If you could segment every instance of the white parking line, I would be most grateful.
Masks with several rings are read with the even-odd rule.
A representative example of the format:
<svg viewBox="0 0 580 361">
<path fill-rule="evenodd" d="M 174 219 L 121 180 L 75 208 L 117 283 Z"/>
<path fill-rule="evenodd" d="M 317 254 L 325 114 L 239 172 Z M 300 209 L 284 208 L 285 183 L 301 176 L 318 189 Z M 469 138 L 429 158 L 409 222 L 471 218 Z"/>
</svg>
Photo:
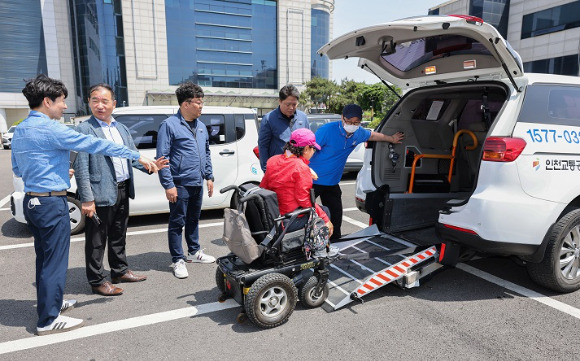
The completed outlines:
<svg viewBox="0 0 580 361">
<path fill-rule="evenodd" d="M 0 354 L 4 354 L 34 348 L 70 341 L 113 332 L 161 323 L 223 310 L 241 306 L 231 298 L 223 303 L 218 302 L 203 304 L 192 307 L 187 307 L 175 310 L 157 313 L 94 325 L 86 326 L 79 329 L 68 332 L 38 337 L 31 337 L 0 343 Z"/>
<path fill-rule="evenodd" d="M 562 302 L 553 299 L 549 297 L 534 291 L 518 285 L 495 276 L 471 266 L 464 264 L 458 264 L 456 267 L 466 272 L 507 289 L 538 302 L 570 315 L 580 320 L 580 309 L 578 309 Z"/>
<path fill-rule="evenodd" d="M 365 228 L 369 225 L 362 222 L 358 221 L 354 219 L 343 215 L 343 220 L 348 222 L 349 223 L 350 223 L 361 228 Z"/>
<path fill-rule="evenodd" d="M 146 230 L 127 232 L 127 236 L 140 235 L 149 234 L 162 233 L 167 232 L 167 228 L 166 227 L 162 228 Z M 26 243 L 22 244 L 10 245 L 4 246 L 0 246 L 0 251 L 20 248 L 33 247 L 35 243 Z M 199 224 L 199 228 L 205 228 L 217 226 L 223 226 L 223 222 L 216 222 L 214 223 Z M 86 239 L 83 237 L 72 237 L 70 243 L 78 242 L 82 242 Z"/>
<path fill-rule="evenodd" d="M 10 195 L 7 196 L 1 200 L 0 201 L 0 207 L 2 207 L 10 201 Z"/>
</svg>

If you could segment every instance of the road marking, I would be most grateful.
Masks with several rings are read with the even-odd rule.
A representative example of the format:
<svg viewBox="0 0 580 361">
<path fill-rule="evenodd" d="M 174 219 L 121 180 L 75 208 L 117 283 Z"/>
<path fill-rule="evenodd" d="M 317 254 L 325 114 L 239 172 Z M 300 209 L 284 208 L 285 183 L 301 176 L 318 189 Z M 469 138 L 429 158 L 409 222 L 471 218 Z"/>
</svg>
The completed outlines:
<svg viewBox="0 0 580 361">
<path fill-rule="evenodd" d="M 355 182 L 340 182 L 338 183 L 342 186 L 343 185 L 354 185 L 357 183 Z"/>
<path fill-rule="evenodd" d="M 167 228 L 160 228 L 158 229 L 154 229 L 138 231 L 127 232 L 126 235 L 128 236 L 149 234 L 162 233 L 167 232 Z M 35 243 L 25 243 L 21 244 L 0 246 L 0 251 L 20 248 L 33 247 Z M 214 223 L 199 224 L 199 228 L 207 228 L 217 226 L 223 226 L 223 222 L 216 222 Z M 81 242 L 85 240 L 85 237 L 74 237 L 69 241 L 72 243 L 77 242 Z"/>
<path fill-rule="evenodd" d="M 2 207 L 10 201 L 10 197 L 12 196 L 9 195 L 7 196 L 1 200 L 0 201 L 0 207 Z"/>
<path fill-rule="evenodd" d="M 466 272 L 507 289 L 538 302 L 579 319 L 580 319 L 580 309 L 578 309 L 562 302 L 553 299 L 537 292 L 518 285 L 490 274 L 471 266 L 464 264 L 458 264 L 456 267 Z"/>
<path fill-rule="evenodd" d="M 231 298 L 223 303 L 216 302 L 178 309 L 125 319 L 99 324 L 87 326 L 68 332 L 55 334 L 44 336 L 36 336 L 0 343 L 0 354 L 3 354 L 65 342 L 129 329 L 161 323 L 223 310 L 241 306 Z"/>
<path fill-rule="evenodd" d="M 369 225 L 362 222 L 358 221 L 354 219 L 343 215 L 343 220 L 348 222 L 349 223 L 350 223 L 361 228 L 367 228 Z"/>
<path fill-rule="evenodd" d="M 0 211 L 8 211 L 11 209 L 9 208 L 0 208 Z"/>
<path fill-rule="evenodd" d="M 345 208 L 344 207 L 343 212 L 358 211 L 358 208 L 354 207 L 350 207 L 352 208 Z"/>
</svg>

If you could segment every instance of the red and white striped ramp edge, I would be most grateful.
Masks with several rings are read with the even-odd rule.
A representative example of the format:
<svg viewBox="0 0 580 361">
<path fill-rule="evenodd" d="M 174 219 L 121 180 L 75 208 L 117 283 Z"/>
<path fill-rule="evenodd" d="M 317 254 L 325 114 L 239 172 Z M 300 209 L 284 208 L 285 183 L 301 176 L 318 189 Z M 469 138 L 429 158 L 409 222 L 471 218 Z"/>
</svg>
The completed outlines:
<svg viewBox="0 0 580 361">
<path fill-rule="evenodd" d="M 425 250 L 417 253 L 401 261 L 378 272 L 371 276 L 359 287 L 352 293 L 357 297 L 361 297 L 403 277 L 412 266 L 416 265 L 436 256 L 438 253 L 436 247 L 433 246 Z M 337 309 L 353 301 L 352 300 L 351 296 L 347 296 L 344 300 L 337 304 L 333 309 Z"/>
</svg>

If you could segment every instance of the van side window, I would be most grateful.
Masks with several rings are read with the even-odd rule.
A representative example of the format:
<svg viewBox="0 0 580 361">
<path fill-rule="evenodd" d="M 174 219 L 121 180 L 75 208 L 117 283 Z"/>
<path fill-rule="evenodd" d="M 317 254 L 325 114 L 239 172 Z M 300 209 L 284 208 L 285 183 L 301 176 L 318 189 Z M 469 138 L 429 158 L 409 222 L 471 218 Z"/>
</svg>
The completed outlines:
<svg viewBox="0 0 580 361">
<path fill-rule="evenodd" d="M 232 140 L 226 139 L 226 124 L 224 115 L 212 114 L 202 114 L 200 118 L 199 118 L 206 126 L 209 137 L 209 145 L 222 144 Z"/>
<path fill-rule="evenodd" d="M 240 140 L 245 134 L 245 122 L 244 115 L 242 114 L 235 114 L 234 116 L 235 130 L 235 138 L 236 140 Z"/>
<path fill-rule="evenodd" d="M 139 149 L 152 149 L 156 148 L 157 136 L 159 127 L 162 121 L 169 117 L 166 115 L 161 114 L 157 115 L 114 115 L 115 120 L 121 122 L 128 128 L 138 150 Z"/>
<path fill-rule="evenodd" d="M 517 122 L 555 124 L 576 126 L 580 126 L 580 86 L 574 86 L 543 84 L 535 84 L 528 87 L 522 108 Z"/>
</svg>

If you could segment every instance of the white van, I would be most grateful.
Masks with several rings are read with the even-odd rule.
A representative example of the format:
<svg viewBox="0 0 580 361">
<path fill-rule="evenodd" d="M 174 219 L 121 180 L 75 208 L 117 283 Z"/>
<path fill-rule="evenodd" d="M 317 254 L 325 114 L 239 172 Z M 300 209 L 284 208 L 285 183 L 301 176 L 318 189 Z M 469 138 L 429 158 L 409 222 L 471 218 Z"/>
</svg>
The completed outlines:
<svg viewBox="0 0 580 361">
<path fill-rule="evenodd" d="M 251 109 L 244 108 L 204 106 L 200 120 L 206 125 L 210 139 L 210 147 L 213 170 L 215 180 L 213 197 L 209 198 L 205 189 L 202 206 L 202 210 L 226 208 L 231 206 L 233 192 L 219 193 L 220 188 L 233 184 L 239 185 L 251 183 L 258 185 L 263 176 L 257 155 L 257 118 L 255 112 Z M 148 158 L 155 159 L 157 134 L 160 123 L 178 110 L 178 106 L 140 106 L 116 108 L 113 113 L 114 118 L 128 127 L 139 151 Z M 161 186 L 157 174 L 150 175 L 136 170 L 134 174 L 135 188 L 135 199 L 130 200 L 130 215 L 143 215 L 169 212 L 169 208 L 163 187 Z M 80 211 L 80 202 L 75 198 L 76 184 L 73 177 L 68 197 L 71 220 L 71 234 L 82 232 L 85 220 Z M 13 216 L 17 221 L 25 223 L 22 206 L 24 196 L 22 179 L 14 177 L 14 192 L 11 197 L 11 208 Z"/>
<path fill-rule="evenodd" d="M 399 235 L 420 244 L 441 244 L 441 262 L 451 264 L 468 259 L 475 253 L 515 256 L 524 261 L 533 280 L 539 284 L 560 292 L 580 289 L 580 186 L 578 182 L 580 171 L 580 78 L 543 74 L 524 74 L 521 60 L 495 28 L 477 18 L 466 16 L 432 16 L 406 19 L 353 31 L 332 41 L 318 51 L 331 59 L 360 57 L 359 65 L 405 90 L 405 95 L 390 111 L 376 130 L 385 134 L 405 132 L 404 142 L 396 145 L 380 142 L 369 142 L 364 165 L 357 178 L 356 204 L 359 208 L 368 213 L 381 230 Z"/>
</svg>

